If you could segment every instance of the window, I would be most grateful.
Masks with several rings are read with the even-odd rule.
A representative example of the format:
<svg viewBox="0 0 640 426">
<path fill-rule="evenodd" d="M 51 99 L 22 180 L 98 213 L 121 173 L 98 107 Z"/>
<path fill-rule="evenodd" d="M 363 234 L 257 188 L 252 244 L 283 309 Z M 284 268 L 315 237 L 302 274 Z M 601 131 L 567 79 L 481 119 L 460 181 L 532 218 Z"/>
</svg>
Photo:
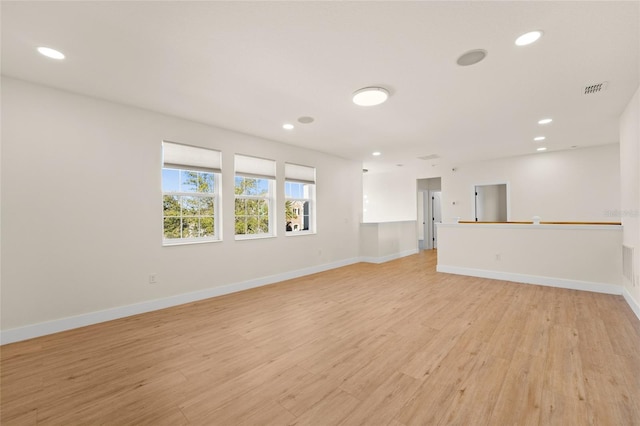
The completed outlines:
<svg viewBox="0 0 640 426">
<path fill-rule="evenodd" d="M 217 151 L 200 148 L 168 142 L 163 142 L 162 192 L 163 196 L 163 244 L 168 245 L 221 240 L 220 234 L 221 224 L 218 205 L 219 200 L 221 153 Z"/>
<path fill-rule="evenodd" d="M 236 239 L 243 239 L 275 236 L 273 204 L 274 197 L 275 161 L 271 160 L 241 155 L 235 155 L 235 231 Z"/>
<path fill-rule="evenodd" d="M 300 233 L 315 233 L 315 168 L 286 163 L 285 166 L 285 205 L 286 227 L 287 235 L 294 235 Z"/>
</svg>

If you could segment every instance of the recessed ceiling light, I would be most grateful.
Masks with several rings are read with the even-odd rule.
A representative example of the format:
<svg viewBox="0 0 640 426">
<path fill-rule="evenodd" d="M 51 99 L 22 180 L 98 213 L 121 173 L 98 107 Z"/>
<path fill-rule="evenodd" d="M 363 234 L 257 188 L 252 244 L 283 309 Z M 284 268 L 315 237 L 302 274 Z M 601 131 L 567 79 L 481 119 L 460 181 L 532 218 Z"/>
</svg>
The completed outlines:
<svg viewBox="0 0 640 426">
<path fill-rule="evenodd" d="M 381 154 L 381 152 L 375 151 L 377 152 L 373 152 L 372 155 L 375 156 L 380 156 Z"/>
<path fill-rule="evenodd" d="M 297 119 L 297 121 L 300 123 L 305 124 L 309 124 L 313 122 L 314 120 L 314 118 L 309 116 L 302 116 Z"/>
<path fill-rule="evenodd" d="M 544 118 L 546 119 L 542 119 L 538 121 L 539 122 L 537 123 L 542 125 L 551 123 L 553 120 L 550 118 Z"/>
<path fill-rule="evenodd" d="M 545 147 L 541 147 L 537 148 L 537 151 L 542 152 L 542 151 L 546 151 L 548 149 Z"/>
<path fill-rule="evenodd" d="M 54 59 L 61 60 L 65 58 L 64 54 L 54 49 L 46 47 L 38 47 L 37 50 L 39 53 L 50 58 Z"/>
<path fill-rule="evenodd" d="M 294 129 L 294 126 L 293 125 L 289 123 L 286 123 L 282 125 L 283 129 L 290 130 Z"/>
<path fill-rule="evenodd" d="M 534 140 L 535 141 L 541 141 L 546 139 L 546 137 L 544 136 L 537 136 L 539 137 L 535 137 Z"/>
<path fill-rule="evenodd" d="M 383 103 L 387 100 L 389 96 L 389 92 L 385 89 L 381 87 L 368 87 L 357 90 L 353 95 L 353 101 L 356 105 L 363 106 L 375 106 Z"/>
<path fill-rule="evenodd" d="M 519 46 L 523 46 L 531 44 L 537 41 L 542 35 L 542 31 L 536 30 L 538 31 L 533 31 L 523 34 L 516 39 L 515 44 Z"/>
<path fill-rule="evenodd" d="M 467 52 L 460 56 L 456 61 L 458 65 L 463 66 L 467 66 L 475 64 L 483 60 L 487 56 L 487 52 L 482 49 L 476 49 Z"/>
</svg>

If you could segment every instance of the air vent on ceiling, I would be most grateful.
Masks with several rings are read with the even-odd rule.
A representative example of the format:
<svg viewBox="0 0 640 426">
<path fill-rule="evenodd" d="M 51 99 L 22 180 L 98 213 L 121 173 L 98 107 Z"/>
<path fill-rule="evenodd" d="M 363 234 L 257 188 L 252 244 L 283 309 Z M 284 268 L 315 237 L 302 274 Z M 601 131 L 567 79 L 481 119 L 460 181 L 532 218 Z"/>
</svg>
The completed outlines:
<svg viewBox="0 0 640 426">
<path fill-rule="evenodd" d="M 597 83 L 585 86 L 584 89 L 584 95 L 595 94 L 606 90 L 608 86 L 608 82 L 604 81 L 606 82 Z"/>
<path fill-rule="evenodd" d="M 433 155 L 430 155 L 418 157 L 419 159 L 427 161 L 430 160 L 434 160 L 440 158 L 439 155 L 435 154 L 431 154 Z"/>
</svg>

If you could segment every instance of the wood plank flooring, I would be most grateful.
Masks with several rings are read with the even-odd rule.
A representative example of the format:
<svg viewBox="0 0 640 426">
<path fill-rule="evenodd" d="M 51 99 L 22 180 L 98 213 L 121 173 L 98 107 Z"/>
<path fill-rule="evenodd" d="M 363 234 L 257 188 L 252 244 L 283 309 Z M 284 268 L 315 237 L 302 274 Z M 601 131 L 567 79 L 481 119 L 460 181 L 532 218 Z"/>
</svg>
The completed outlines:
<svg viewBox="0 0 640 426">
<path fill-rule="evenodd" d="M 467 425 L 640 425 L 640 323 L 622 297 L 435 273 L 436 252 L 425 252 L 380 265 L 358 264 L 269 286 L 0 347 L 0 422 L 4 425 L 152 424 L 157 425 L 389 425 L 396 426 L 450 424 Z"/>
</svg>

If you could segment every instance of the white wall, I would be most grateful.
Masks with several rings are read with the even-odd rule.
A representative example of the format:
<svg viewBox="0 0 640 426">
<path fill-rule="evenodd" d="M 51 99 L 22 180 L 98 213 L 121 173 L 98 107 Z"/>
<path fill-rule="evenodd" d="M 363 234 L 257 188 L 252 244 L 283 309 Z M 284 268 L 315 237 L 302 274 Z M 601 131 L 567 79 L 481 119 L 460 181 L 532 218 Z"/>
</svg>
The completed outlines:
<svg viewBox="0 0 640 426">
<path fill-rule="evenodd" d="M 621 251 L 622 231 L 621 226 L 537 225 L 494 224 L 444 224 L 439 226 L 438 271 L 478 276 L 522 282 L 620 294 L 622 255 Z"/>
<path fill-rule="evenodd" d="M 357 259 L 359 255 L 359 226 L 362 200 L 361 164 L 323 154 L 176 118 L 31 84 L 7 78 L 2 80 L 2 282 L 2 331 L 59 319 L 227 285 L 322 265 L 334 265 Z M 278 238 L 246 241 L 234 241 L 233 206 L 233 153 L 247 154 L 278 160 L 278 188 L 283 188 L 284 161 L 317 167 L 317 235 L 284 237 L 284 215 L 278 215 Z M 163 139 L 222 150 L 224 242 L 170 247 L 161 247 L 161 143 Z M 156 273 L 159 283 L 150 286 L 147 276 Z M 280 193 L 278 211 L 284 211 L 284 202 Z"/>
<path fill-rule="evenodd" d="M 463 220 L 472 220 L 474 216 L 474 186 L 508 182 L 509 221 L 528 221 L 534 216 L 540 216 L 543 221 L 620 221 L 615 215 L 620 205 L 620 153 L 618 143 L 588 148 L 540 153 L 523 156 L 461 164 L 449 164 L 444 162 L 436 169 L 427 164 L 421 169 L 400 168 L 395 172 L 368 173 L 363 176 L 363 187 L 365 202 L 364 222 L 378 222 L 416 220 L 416 180 L 440 175 L 443 201 L 442 210 L 444 222 L 452 222 L 454 217 L 459 217 Z"/>
<path fill-rule="evenodd" d="M 640 318 L 640 89 L 638 89 L 620 119 L 620 154 L 621 194 L 620 213 L 623 226 L 623 244 L 636 248 L 634 261 L 635 273 L 635 282 L 624 280 L 625 288 L 634 301 L 636 313 Z"/>
<path fill-rule="evenodd" d="M 534 216 L 540 216 L 543 221 L 618 221 L 618 218 L 609 216 L 609 212 L 615 212 L 618 208 L 620 200 L 619 171 L 620 161 L 618 143 L 598 147 L 545 153 L 502 159 L 457 165 L 454 172 L 448 169 L 442 179 L 443 215 L 443 222 L 451 222 L 455 216 L 465 220 L 473 220 L 474 208 L 474 185 L 508 183 L 509 221 L 528 221 Z"/>
<path fill-rule="evenodd" d="M 416 233 L 417 225 L 416 221 L 402 221 L 398 222 L 368 223 L 361 224 L 360 245 L 360 252 L 364 261 L 375 263 L 379 263 L 418 252 L 418 242 L 416 238 Z"/>
<path fill-rule="evenodd" d="M 394 172 L 367 173 L 363 174 L 363 223 L 370 223 L 406 221 L 415 221 L 417 217 L 417 190 L 416 175 L 410 170 L 400 169 Z"/>
</svg>

